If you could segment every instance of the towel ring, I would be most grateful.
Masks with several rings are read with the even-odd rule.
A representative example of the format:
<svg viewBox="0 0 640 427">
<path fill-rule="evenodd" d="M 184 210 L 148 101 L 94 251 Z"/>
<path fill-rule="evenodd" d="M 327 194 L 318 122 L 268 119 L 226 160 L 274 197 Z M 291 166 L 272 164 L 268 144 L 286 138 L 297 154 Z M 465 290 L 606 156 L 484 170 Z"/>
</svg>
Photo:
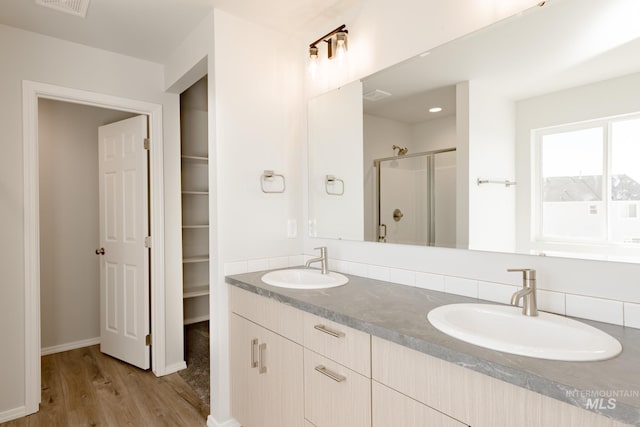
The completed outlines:
<svg viewBox="0 0 640 427">
<path fill-rule="evenodd" d="M 343 180 L 335 177 L 336 176 L 330 175 L 326 175 L 325 182 L 325 190 L 327 194 L 332 195 L 340 196 L 344 195 L 344 191 L 345 189 Z M 334 192 L 330 191 L 330 185 L 332 186 L 336 184 L 338 181 L 341 185 L 340 190 L 339 192 Z"/>
<path fill-rule="evenodd" d="M 260 178 L 260 183 L 262 192 L 267 194 L 274 193 L 284 193 L 286 188 L 286 181 L 284 175 L 280 174 L 276 174 L 273 170 L 264 170 L 264 171 Z M 281 178 L 282 188 L 279 190 L 269 190 L 265 189 L 265 183 L 268 180 L 272 180 L 276 178 Z"/>
</svg>

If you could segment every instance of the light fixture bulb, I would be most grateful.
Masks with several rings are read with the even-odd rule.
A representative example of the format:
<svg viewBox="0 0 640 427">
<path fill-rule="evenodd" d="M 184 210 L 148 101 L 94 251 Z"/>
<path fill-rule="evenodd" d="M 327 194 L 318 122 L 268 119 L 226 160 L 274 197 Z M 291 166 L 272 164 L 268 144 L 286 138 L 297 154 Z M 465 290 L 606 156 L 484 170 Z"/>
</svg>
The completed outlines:
<svg viewBox="0 0 640 427">
<path fill-rule="evenodd" d="M 310 46 L 309 51 L 309 67 L 310 73 L 314 79 L 316 74 L 318 66 L 318 48 L 314 46 Z"/>
<path fill-rule="evenodd" d="M 347 32 L 345 31 L 340 31 L 336 33 L 336 54 L 337 58 L 341 61 L 344 57 L 346 53 L 347 49 Z"/>
</svg>

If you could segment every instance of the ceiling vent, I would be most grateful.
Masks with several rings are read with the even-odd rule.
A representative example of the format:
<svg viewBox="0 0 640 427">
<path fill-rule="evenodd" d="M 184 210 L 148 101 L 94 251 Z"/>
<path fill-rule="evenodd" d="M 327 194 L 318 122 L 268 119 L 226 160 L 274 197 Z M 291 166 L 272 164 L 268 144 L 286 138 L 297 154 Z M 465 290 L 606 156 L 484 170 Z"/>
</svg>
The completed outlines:
<svg viewBox="0 0 640 427">
<path fill-rule="evenodd" d="M 35 0 L 36 4 L 70 14 L 84 18 L 85 18 L 89 3 L 90 0 Z"/>
<path fill-rule="evenodd" d="M 379 89 L 375 89 L 375 90 L 368 92 L 363 95 L 364 100 L 375 102 L 388 97 L 391 96 L 391 93 Z"/>
</svg>

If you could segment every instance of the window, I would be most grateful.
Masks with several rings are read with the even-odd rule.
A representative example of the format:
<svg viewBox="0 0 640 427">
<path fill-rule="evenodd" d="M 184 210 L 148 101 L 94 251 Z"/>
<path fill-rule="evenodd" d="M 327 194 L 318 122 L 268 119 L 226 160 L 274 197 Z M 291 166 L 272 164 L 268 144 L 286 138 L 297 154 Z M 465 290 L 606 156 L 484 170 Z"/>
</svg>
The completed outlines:
<svg viewBox="0 0 640 427">
<path fill-rule="evenodd" d="M 534 229 L 534 241 L 608 245 L 640 245 L 640 114 L 595 121 L 574 125 L 560 126 L 534 132 L 537 154 L 536 177 L 533 181 L 537 187 L 534 206 L 534 216 L 537 220 Z"/>
</svg>

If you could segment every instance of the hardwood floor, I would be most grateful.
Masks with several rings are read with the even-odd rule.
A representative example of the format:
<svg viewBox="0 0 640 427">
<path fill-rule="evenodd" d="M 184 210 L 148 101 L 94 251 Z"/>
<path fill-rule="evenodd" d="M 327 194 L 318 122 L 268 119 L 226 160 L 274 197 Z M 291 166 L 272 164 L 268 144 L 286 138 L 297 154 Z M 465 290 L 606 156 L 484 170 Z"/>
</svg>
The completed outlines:
<svg viewBox="0 0 640 427">
<path fill-rule="evenodd" d="M 144 371 L 100 353 L 98 345 L 47 356 L 42 357 L 42 400 L 39 413 L 1 424 L 1 427 L 16 427 L 119 426 L 176 426 L 185 427 L 205 426 L 209 409 L 177 373 L 158 378 L 150 371 Z"/>
</svg>

